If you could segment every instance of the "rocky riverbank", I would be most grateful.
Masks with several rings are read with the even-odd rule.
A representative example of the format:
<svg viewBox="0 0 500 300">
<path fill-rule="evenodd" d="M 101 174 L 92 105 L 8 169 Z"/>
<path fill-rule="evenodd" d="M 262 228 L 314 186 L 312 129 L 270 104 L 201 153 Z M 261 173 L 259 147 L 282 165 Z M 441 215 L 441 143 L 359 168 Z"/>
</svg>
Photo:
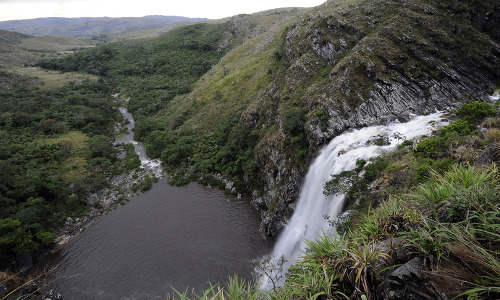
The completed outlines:
<svg viewBox="0 0 500 300">
<path fill-rule="evenodd" d="M 128 143 L 133 144 L 136 154 L 140 159 L 142 165 L 132 170 L 111 178 L 108 187 L 91 194 L 85 199 L 85 203 L 89 206 L 89 210 L 79 217 L 75 218 L 68 217 L 64 226 L 60 231 L 56 240 L 57 245 L 62 245 L 66 243 L 78 233 L 84 231 L 88 224 L 97 217 L 110 211 L 119 205 L 123 205 L 133 197 L 140 193 L 150 189 L 153 182 L 157 182 L 161 177 L 165 176 L 165 172 L 159 160 L 151 160 L 147 156 L 143 145 L 133 139 L 133 131 L 135 124 L 131 114 L 122 106 L 120 110 L 124 117 L 124 121 L 116 124 L 115 129 L 115 133 L 117 137 L 114 146 L 119 149 L 118 158 L 122 160 L 125 159 L 126 152 L 123 146 Z M 124 105 L 128 104 L 128 99 L 124 100 L 119 98 L 119 94 L 113 94 L 116 103 Z"/>
</svg>

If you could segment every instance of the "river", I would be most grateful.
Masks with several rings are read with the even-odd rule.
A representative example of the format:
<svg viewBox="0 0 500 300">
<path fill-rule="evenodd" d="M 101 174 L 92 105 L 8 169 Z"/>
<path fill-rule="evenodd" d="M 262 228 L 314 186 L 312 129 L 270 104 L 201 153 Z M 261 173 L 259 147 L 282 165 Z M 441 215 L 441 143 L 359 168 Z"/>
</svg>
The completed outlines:
<svg viewBox="0 0 500 300">
<path fill-rule="evenodd" d="M 51 288 L 66 299 L 167 299 L 168 294 L 172 295 L 174 288 L 181 291 L 194 289 L 198 293 L 204 288 L 209 288 L 209 283 L 224 282 L 233 274 L 249 279 L 253 278 L 253 261 L 272 250 L 272 242 L 264 239 L 259 232 L 259 215 L 251 206 L 248 199 L 226 199 L 221 191 L 205 188 L 195 183 L 182 187 L 169 186 L 166 179 L 161 179 L 151 190 L 136 197 L 126 204 L 98 218 L 87 229 L 72 240 L 50 258 L 56 266 L 51 276 Z M 141 155 L 142 166 L 157 166 L 154 162 Z M 141 144 L 130 139 L 140 153 L 143 148 Z M 125 109 L 120 109 L 125 118 L 132 118 Z M 128 127 L 133 128 L 133 120 Z"/>
</svg>

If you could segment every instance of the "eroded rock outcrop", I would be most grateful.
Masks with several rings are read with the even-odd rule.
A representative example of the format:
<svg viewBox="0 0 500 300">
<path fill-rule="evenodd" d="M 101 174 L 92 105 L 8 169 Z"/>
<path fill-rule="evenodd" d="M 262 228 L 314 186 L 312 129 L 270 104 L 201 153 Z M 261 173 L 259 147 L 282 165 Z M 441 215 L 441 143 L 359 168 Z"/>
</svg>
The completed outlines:
<svg viewBox="0 0 500 300">
<path fill-rule="evenodd" d="M 277 131 L 262 138 L 258 146 L 257 157 L 262 167 L 259 175 L 262 190 L 253 192 L 253 204 L 261 210 L 262 218 L 261 230 L 266 235 L 275 236 L 284 225 L 294 209 L 294 201 L 298 198 L 306 167 L 321 147 L 334 137 L 351 128 L 357 128 L 396 121 L 407 121 L 414 115 L 428 114 L 440 110 L 451 110 L 470 99 L 489 101 L 488 97 L 494 90 L 496 81 L 500 76 L 500 48 L 495 39 L 484 34 L 470 26 L 462 19 L 450 17 L 448 10 L 414 1 L 358 1 L 351 5 L 329 2 L 301 16 L 288 29 L 284 36 L 281 62 L 283 70 L 260 101 L 263 107 L 254 123 L 263 123 L 268 127 L 277 127 Z M 305 164 L 300 162 L 289 141 L 294 138 L 284 128 L 283 123 L 290 100 L 301 104 L 306 110 L 305 134 L 309 145 Z"/>
</svg>

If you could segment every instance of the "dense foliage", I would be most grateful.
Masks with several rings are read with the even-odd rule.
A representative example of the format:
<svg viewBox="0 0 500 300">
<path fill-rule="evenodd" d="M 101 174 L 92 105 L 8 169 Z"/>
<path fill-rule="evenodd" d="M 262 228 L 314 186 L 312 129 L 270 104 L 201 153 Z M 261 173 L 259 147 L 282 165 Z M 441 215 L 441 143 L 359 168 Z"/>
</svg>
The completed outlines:
<svg viewBox="0 0 500 300">
<path fill-rule="evenodd" d="M 240 178 L 244 173 L 255 174 L 254 148 L 258 138 L 248 127 L 238 121 L 238 117 L 224 119 L 208 133 L 199 137 L 184 124 L 189 117 L 189 112 L 178 116 L 171 126 L 171 130 L 167 131 L 163 114 L 159 114 L 175 96 L 185 94 L 191 91 L 192 84 L 210 69 L 227 51 L 231 45 L 224 42 L 233 34 L 227 30 L 228 24 L 199 24 L 183 27 L 169 32 L 157 39 L 107 44 L 103 46 L 81 51 L 62 59 L 41 61 L 40 67 L 63 71 L 81 71 L 101 75 L 117 84 L 130 98 L 129 110 L 134 113 L 137 125 L 134 131 L 136 139 L 144 141 L 149 155 L 154 158 L 160 158 L 172 168 L 184 168 L 195 164 L 195 174 L 207 174 L 218 172 L 230 177 Z M 303 131 L 304 117 L 302 111 L 296 120 L 291 120 L 292 132 L 300 132 L 299 143 L 303 143 L 305 138 Z M 172 175 L 172 183 L 185 183 L 184 177 Z M 221 93 L 215 96 L 222 99 Z"/>
<path fill-rule="evenodd" d="M 220 47 L 227 24 L 212 25 L 206 24 L 198 24 L 183 27 L 171 31 L 156 39 L 122 42 L 103 45 L 95 48 L 83 50 L 62 59 L 42 61 L 39 65 L 44 68 L 63 71 L 79 71 L 104 76 L 113 80 L 131 96 L 131 100 L 129 110 L 139 117 L 150 116 L 165 106 L 167 102 L 177 95 L 189 92 L 192 84 L 212 66 L 227 50 Z"/>
<path fill-rule="evenodd" d="M 0 267 L 8 266 L 12 260 L 13 255 L 31 253 L 44 245 L 51 244 L 55 236 L 53 230 L 59 227 L 67 215 L 77 215 L 83 208 L 83 200 L 88 193 L 102 188 L 106 185 L 110 169 L 117 157 L 110 141 L 113 134 L 113 126 L 120 116 L 110 99 L 110 88 L 101 81 L 87 81 L 77 85 L 68 85 L 59 89 L 42 89 L 32 86 L 33 78 L 19 77 L 11 72 L 2 72 L 0 81 L 11 82 L 13 87 L 6 89 L 0 89 L 0 255 Z"/>
</svg>

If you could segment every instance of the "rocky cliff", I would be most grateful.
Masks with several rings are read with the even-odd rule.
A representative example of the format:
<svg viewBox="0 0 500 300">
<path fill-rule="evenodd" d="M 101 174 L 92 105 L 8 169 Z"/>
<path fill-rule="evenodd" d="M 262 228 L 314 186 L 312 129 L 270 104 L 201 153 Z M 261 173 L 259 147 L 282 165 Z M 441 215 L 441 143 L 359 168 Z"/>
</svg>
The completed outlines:
<svg viewBox="0 0 500 300">
<path fill-rule="evenodd" d="M 408 120 L 412 114 L 426 114 L 439 110 L 450 109 L 470 99 L 488 100 L 487 95 L 492 92 L 500 77 L 500 49 L 497 36 L 487 34 L 490 27 L 499 26 L 491 21 L 492 16 L 498 15 L 500 2 L 492 3 L 478 1 L 444 4 L 438 1 L 329 1 L 323 5 L 301 15 L 284 30 L 278 57 L 281 63 L 271 84 L 259 100 L 262 109 L 258 110 L 252 122 L 276 128 L 273 133 L 262 138 L 257 149 L 258 162 L 262 167 L 259 174 L 262 189 L 253 193 L 253 203 L 260 208 L 262 215 L 261 231 L 268 236 L 277 234 L 293 210 L 306 169 L 306 165 L 324 144 L 345 130 L 398 120 Z M 306 164 L 297 163 L 297 153 L 290 150 L 289 134 L 284 127 L 283 122 L 292 101 L 305 109 L 304 128 L 308 149 Z M 488 19 L 481 22 L 478 18 Z"/>
<path fill-rule="evenodd" d="M 251 15 L 240 15 L 227 19 L 173 30 L 156 39 L 121 44 L 117 43 L 78 54 L 82 58 L 44 64 L 60 70 L 92 70 L 97 58 L 104 75 L 116 80 L 123 91 L 131 96 L 130 108 L 137 120 L 136 138 L 144 141 L 149 157 L 160 158 L 167 165 L 174 182 L 181 183 L 194 178 L 211 184 L 221 178 L 234 183 L 231 189 L 234 193 L 246 192 L 252 195 L 252 202 L 262 213 L 261 231 L 268 236 L 275 236 L 286 223 L 294 208 L 307 167 L 323 145 L 345 130 L 397 120 L 407 120 L 414 114 L 423 114 L 452 108 L 470 99 L 487 100 L 487 95 L 500 85 L 500 59 L 499 32 L 500 0 L 334 0 L 312 9 L 279 9 Z"/>
</svg>

